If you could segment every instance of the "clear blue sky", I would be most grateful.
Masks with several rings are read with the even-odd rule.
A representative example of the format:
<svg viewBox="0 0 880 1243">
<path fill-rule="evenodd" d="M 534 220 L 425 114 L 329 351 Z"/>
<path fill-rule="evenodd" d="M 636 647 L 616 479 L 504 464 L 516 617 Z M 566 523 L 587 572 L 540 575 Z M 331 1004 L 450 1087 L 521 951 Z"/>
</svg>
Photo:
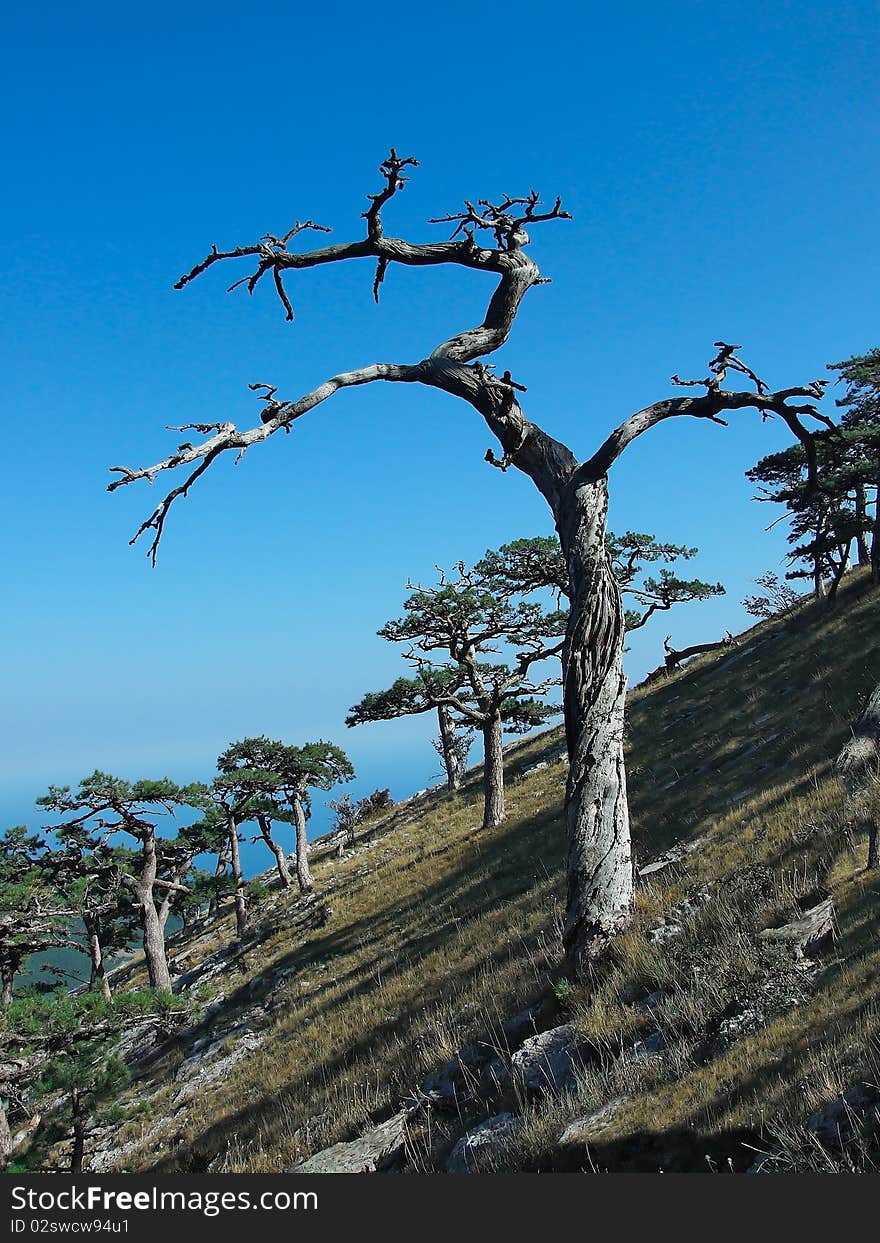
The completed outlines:
<svg viewBox="0 0 880 1243">
<path fill-rule="evenodd" d="M 9 9 L 0 53 L 8 188 L 1 204 L 4 435 L 2 513 L 4 703 L 0 723 L 0 823 L 36 818 L 31 801 L 52 781 L 72 781 L 97 766 L 127 775 L 209 776 L 215 755 L 232 738 L 259 731 L 297 741 L 329 736 L 348 747 L 362 775 L 357 792 L 386 784 L 400 797 L 435 772 L 428 720 L 344 730 L 345 708 L 402 671 L 399 655 L 374 634 L 399 608 L 405 578 L 552 526 L 529 480 L 483 464 L 491 439 L 473 411 L 440 394 L 377 386 L 343 394 L 233 468 L 214 468 L 172 517 L 156 571 L 126 541 L 155 502 L 155 488 L 105 493 L 109 465 L 154 462 L 176 442 L 166 423 L 255 419 L 248 381 L 271 381 L 292 397 L 337 371 L 378 359 L 417 360 L 448 334 L 481 319 L 490 287 L 477 273 L 390 271 L 378 310 L 370 299 L 371 269 L 349 263 L 290 281 L 297 319 L 288 325 L 270 291 L 223 293 L 238 271 L 217 269 L 180 294 L 170 287 L 212 244 L 245 244 L 309 215 L 350 238 L 391 143 L 423 162 L 386 217 L 388 231 L 436 237 L 425 221 L 471 197 L 536 188 L 562 196 L 575 219 L 535 230 L 533 253 L 554 283 L 529 293 L 501 361 L 529 386 L 526 412 L 585 457 L 625 414 L 670 392 L 669 374 L 702 374 L 717 337 L 744 343 L 744 357 L 776 387 L 819 377 L 827 362 L 878 343 L 878 11 L 875 3 L 490 5 L 476 7 L 157 3 L 144 8 L 99 3 Z M 742 598 L 757 573 L 780 564 L 784 532 L 763 533 L 771 514 L 754 502 L 743 470 L 785 441 L 784 430 L 743 413 L 729 429 L 675 421 L 642 438 L 613 472 L 612 524 L 701 545 L 697 573 L 727 583 L 729 596 L 658 619 L 632 644 L 631 678 L 656 664 L 667 628 L 680 645 L 743 627 Z"/>
</svg>

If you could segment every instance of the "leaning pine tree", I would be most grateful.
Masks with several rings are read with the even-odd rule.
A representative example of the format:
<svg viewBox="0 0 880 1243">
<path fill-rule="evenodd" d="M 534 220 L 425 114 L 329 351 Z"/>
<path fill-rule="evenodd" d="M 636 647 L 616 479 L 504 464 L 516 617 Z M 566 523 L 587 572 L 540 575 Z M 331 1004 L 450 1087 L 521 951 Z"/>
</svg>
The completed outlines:
<svg viewBox="0 0 880 1243">
<path fill-rule="evenodd" d="M 225 453 L 237 455 L 283 431 L 342 389 L 378 382 L 427 385 L 464 401 L 478 413 L 501 446 L 501 457 L 489 449 L 485 460 L 505 472 L 512 466 L 528 476 L 548 503 L 563 547 L 571 608 L 564 657 L 564 710 L 570 765 L 566 796 L 568 888 L 564 940 L 570 972 L 584 974 L 631 915 L 633 885 L 623 749 L 625 679 L 623 671 L 624 618 L 620 591 L 608 558 L 605 539 L 609 471 L 630 443 L 660 422 L 683 415 L 722 424 L 724 412 L 751 407 L 783 419 L 800 439 L 810 439 L 801 415 L 818 415 L 813 402 L 824 395 L 821 381 L 773 392 L 735 357 L 738 347 L 721 343 L 704 380 L 674 381 L 702 391 L 697 394 L 664 398 L 629 416 L 583 459 L 528 418 L 519 401 L 524 389 L 507 371 L 498 376 L 484 360 L 506 343 L 524 295 L 546 281 L 528 250 L 531 230 L 543 222 L 568 218 L 559 200 L 543 211 L 538 194 L 465 203 L 464 210 L 440 218 L 454 227 L 449 241 L 417 243 L 385 234 L 382 211 L 406 186 L 406 170 L 418 162 L 393 150 L 381 167 L 382 187 L 370 197 L 362 237 L 301 252 L 288 248 L 305 230 L 318 228 L 312 221 L 296 224 L 282 236 L 267 234 L 256 244 L 211 252 L 176 284 L 181 289 L 216 264 L 247 257 L 257 265 L 245 282 L 251 292 L 268 273 L 289 319 L 294 315 L 284 283 L 284 274 L 359 258 L 373 262 L 375 299 L 393 263 L 420 269 L 449 264 L 487 275 L 496 282 L 482 322 L 449 336 L 412 363 L 378 362 L 337 374 L 295 400 L 278 400 L 274 387 L 258 386 L 265 404 L 258 424 L 244 431 L 229 422 L 189 424 L 201 439 L 182 443 L 167 459 L 137 470 L 117 466 L 113 489 L 181 467 L 187 474 L 162 500 L 135 535 L 152 531 L 151 556 L 154 560 L 171 506 Z M 748 377 L 752 390 L 729 391 L 722 387 L 729 370 Z"/>
</svg>

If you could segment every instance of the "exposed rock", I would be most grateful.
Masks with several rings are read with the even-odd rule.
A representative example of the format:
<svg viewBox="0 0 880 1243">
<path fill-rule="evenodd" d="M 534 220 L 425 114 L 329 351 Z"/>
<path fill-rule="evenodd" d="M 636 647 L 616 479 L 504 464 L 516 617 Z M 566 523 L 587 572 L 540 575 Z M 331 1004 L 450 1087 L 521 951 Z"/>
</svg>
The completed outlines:
<svg viewBox="0 0 880 1243">
<path fill-rule="evenodd" d="M 576 1080 L 575 1069 L 580 1063 L 575 1032 L 571 1025 L 562 1025 L 527 1039 L 511 1058 L 512 1078 L 517 1086 L 531 1094 L 548 1092 L 558 1096 L 574 1088 Z"/>
<path fill-rule="evenodd" d="M 443 1067 L 425 1077 L 419 1090 L 409 1098 L 412 1102 L 428 1103 L 439 1111 L 455 1111 L 476 1100 L 493 1099 L 511 1086 L 511 1051 L 519 1049 L 528 1039 L 539 1034 L 559 1011 L 554 999 L 546 998 L 503 1023 L 492 1040 L 474 1042 L 461 1049 Z"/>
<path fill-rule="evenodd" d="M 187 991 L 197 985 L 203 985 L 214 979 L 222 977 L 228 970 L 228 964 L 218 955 L 175 977 L 173 981 L 174 989 L 178 993 Z"/>
<path fill-rule="evenodd" d="M 455 1110 L 471 1100 L 479 1089 L 480 1073 L 485 1065 L 495 1058 L 494 1050 L 489 1045 L 474 1043 L 463 1048 L 441 1069 L 428 1075 L 422 1083 L 422 1091 L 434 1106 L 442 1110 Z"/>
<path fill-rule="evenodd" d="M 407 1111 L 403 1110 L 353 1141 L 338 1143 L 294 1164 L 286 1172 L 295 1174 L 334 1173 L 357 1174 L 387 1172 L 402 1165 L 405 1153 Z"/>
<path fill-rule="evenodd" d="M 638 869 L 638 876 L 645 877 L 656 873 L 675 863 L 679 862 L 702 845 L 705 838 L 694 838 L 677 844 L 642 867 Z"/>
<path fill-rule="evenodd" d="M 673 922 L 684 920 L 692 917 L 713 900 L 710 891 L 705 890 L 697 890 L 671 908 L 670 915 Z"/>
<path fill-rule="evenodd" d="M 119 1054 L 127 1063 L 134 1064 L 158 1047 L 166 1039 L 166 1033 L 155 1019 L 142 1022 L 136 1022 L 121 1034 L 118 1049 Z"/>
<path fill-rule="evenodd" d="M 829 897 L 804 913 L 801 918 L 777 928 L 764 929 L 759 935 L 761 939 L 786 945 L 792 950 L 797 960 L 814 956 L 834 937 L 834 908 L 833 899 Z"/>
<path fill-rule="evenodd" d="M 478 1172 L 489 1164 L 492 1156 L 502 1150 L 518 1134 L 522 1127 L 522 1120 L 511 1113 L 501 1113 L 486 1120 L 470 1130 L 458 1140 L 449 1157 L 446 1166 L 447 1172 L 453 1174 L 466 1174 Z"/>
<path fill-rule="evenodd" d="M 176 1127 L 167 1119 L 161 1118 L 139 1138 L 120 1144 L 115 1138 L 115 1132 L 111 1129 L 108 1134 L 106 1144 L 103 1134 L 100 1142 L 87 1154 L 88 1171 L 96 1173 L 112 1173 L 125 1172 L 130 1159 L 136 1160 L 146 1151 L 155 1156 L 166 1145 L 173 1141 L 177 1134 Z"/>
<path fill-rule="evenodd" d="M 645 1038 L 636 1042 L 622 1051 L 616 1060 L 619 1065 L 626 1065 L 642 1061 L 659 1054 L 663 1049 L 665 1042 L 665 1037 L 663 1031 L 657 1030 Z"/>
<path fill-rule="evenodd" d="M 485 1100 L 490 1100 L 507 1091 L 512 1081 L 512 1076 L 510 1059 L 499 1055 L 495 1057 L 481 1069 L 479 1084 L 479 1096 Z"/>
<path fill-rule="evenodd" d="M 613 1119 L 630 1098 L 626 1096 L 618 1096 L 610 1100 L 598 1109 L 570 1123 L 558 1140 L 561 1145 L 570 1145 L 587 1144 L 607 1129 Z"/>
<path fill-rule="evenodd" d="M 721 1020 L 708 1048 L 708 1055 L 713 1058 L 718 1056 L 739 1039 L 760 1029 L 766 1023 L 766 1015 L 756 1006 L 741 1007 Z"/>
<path fill-rule="evenodd" d="M 171 1101 L 174 1108 L 178 1109 L 185 1105 L 209 1085 L 226 1076 L 236 1063 L 258 1048 L 262 1039 L 256 1034 L 246 1034 L 237 1042 L 229 1053 L 215 1061 L 210 1061 L 213 1056 L 225 1043 L 224 1039 L 189 1058 L 179 1069 L 176 1078 L 186 1080 Z M 211 1065 L 203 1065 L 208 1061 Z"/>
<path fill-rule="evenodd" d="M 856 1135 L 875 1132 L 880 1126 L 880 1099 L 876 1090 L 872 1091 L 863 1084 L 855 1084 L 840 1094 L 823 1110 L 811 1116 L 806 1123 L 806 1128 L 826 1147 L 841 1148 Z"/>
</svg>

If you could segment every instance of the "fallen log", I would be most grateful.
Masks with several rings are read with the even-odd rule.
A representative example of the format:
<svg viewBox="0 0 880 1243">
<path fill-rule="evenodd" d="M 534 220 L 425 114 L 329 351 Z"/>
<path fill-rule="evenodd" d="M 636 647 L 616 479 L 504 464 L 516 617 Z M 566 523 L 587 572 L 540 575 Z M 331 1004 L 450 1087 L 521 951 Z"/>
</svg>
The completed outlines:
<svg viewBox="0 0 880 1243">
<path fill-rule="evenodd" d="M 659 678 L 668 676 L 684 662 L 695 656 L 722 648 L 731 646 L 734 642 L 734 636 L 728 631 L 724 638 L 718 641 L 694 645 L 678 650 L 672 648 L 670 642 L 671 636 L 667 635 L 664 641 L 664 647 L 666 654 L 664 663 L 645 677 L 645 683 L 651 683 Z"/>
</svg>

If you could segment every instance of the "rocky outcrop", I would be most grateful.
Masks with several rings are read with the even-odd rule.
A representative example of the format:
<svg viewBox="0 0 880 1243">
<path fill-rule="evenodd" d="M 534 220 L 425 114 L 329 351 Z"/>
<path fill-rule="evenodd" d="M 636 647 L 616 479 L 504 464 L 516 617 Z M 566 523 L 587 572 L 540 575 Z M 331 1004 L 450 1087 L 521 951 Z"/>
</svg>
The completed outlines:
<svg viewBox="0 0 880 1243">
<path fill-rule="evenodd" d="M 178 1070 L 176 1077 L 182 1084 L 173 1097 L 172 1103 L 173 1109 L 179 1109 L 199 1095 L 208 1087 L 226 1078 L 237 1063 L 259 1048 L 262 1042 L 261 1037 L 254 1033 L 246 1033 L 226 1051 L 227 1040 L 223 1039 L 217 1041 L 187 1059 Z"/>
<path fill-rule="evenodd" d="M 296 1174 L 358 1174 L 388 1172 L 401 1166 L 405 1158 L 407 1111 L 403 1110 L 353 1141 L 335 1144 L 292 1166 L 286 1172 Z"/>
<path fill-rule="evenodd" d="M 828 897 L 807 911 L 798 919 L 777 928 L 764 929 L 759 935 L 762 940 L 787 946 L 793 953 L 796 961 L 811 957 L 820 952 L 832 940 L 834 933 L 834 908 L 833 899 Z"/>
<path fill-rule="evenodd" d="M 587 1145 L 603 1134 L 608 1128 L 615 1117 L 630 1098 L 626 1095 L 613 1098 L 594 1111 L 570 1123 L 559 1137 L 559 1144 L 565 1147 L 570 1146 Z"/>
<path fill-rule="evenodd" d="M 575 1031 L 571 1025 L 562 1025 L 526 1039 L 522 1045 L 511 1057 L 511 1071 L 514 1084 L 527 1095 L 549 1094 L 559 1096 L 573 1089 L 576 1083 L 576 1069 L 581 1063 Z"/>
<path fill-rule="evenodd" d="M 502 1152 L 523 1128 L 522 1119 L 511 1113 L 501 1113 L 487 1119 L 465 1133 L 454 1146 L 446 1164 L 447 1174 L 466 1174 L 490 1171 L 492 1155 Z"/>
<path fill-rule="evenodd" d="M 824 1146 L 830 1148 L 842 1148 L 857 1136 L 876 1133 L 880 1127 L 880 1091 L 861 1083 L 853 1085 L 840 1094 L 823 1110 L 812 1115 L 806 1123 L 806 1129 Z"/>
</svg>

